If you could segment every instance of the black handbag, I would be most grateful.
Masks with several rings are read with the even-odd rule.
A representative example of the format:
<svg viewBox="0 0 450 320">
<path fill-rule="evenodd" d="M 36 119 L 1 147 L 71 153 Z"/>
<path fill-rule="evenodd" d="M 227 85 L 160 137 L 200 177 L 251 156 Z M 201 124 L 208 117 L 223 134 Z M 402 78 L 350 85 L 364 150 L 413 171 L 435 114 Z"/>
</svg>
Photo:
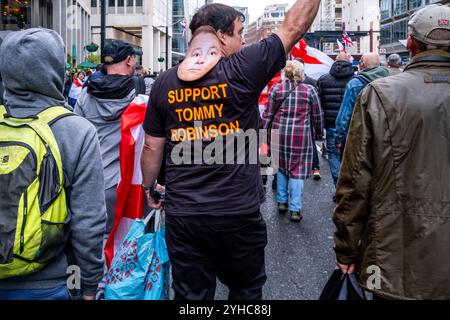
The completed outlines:
<svg viewBox="0 0 450 320">
<path fill-rule="evenodd" d="M 327 282 L 318 300 L 367 300 L 366 297 L 365 292 L 360 286 L 357 281 L 355 274 L 350 275 L 344 274 L 338 269 L 336 269 L 331 276 Z"/>
</svg>

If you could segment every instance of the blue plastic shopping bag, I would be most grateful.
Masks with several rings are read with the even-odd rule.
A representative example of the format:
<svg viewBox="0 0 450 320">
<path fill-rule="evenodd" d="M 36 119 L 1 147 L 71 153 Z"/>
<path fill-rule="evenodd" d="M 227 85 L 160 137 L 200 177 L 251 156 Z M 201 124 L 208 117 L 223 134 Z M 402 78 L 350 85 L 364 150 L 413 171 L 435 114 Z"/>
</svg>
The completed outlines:
<svg viewBox="0 0 450 320">
<path fill-rule="evenodd" d="M 144 220 L 137 219 L 133 224 L 123 242 L 117 251 L 111 263 L 110 268 L 106 277 L 105 298 L 109 300 L 169 300 L 170 264 L 167 249 L 165 242 L 165 228 L 162 224 L 162 214 L 158 211 L 153 210 Z M 155 212 L 155 233 L 146 233 L 146 226 Z"/>
</svg>

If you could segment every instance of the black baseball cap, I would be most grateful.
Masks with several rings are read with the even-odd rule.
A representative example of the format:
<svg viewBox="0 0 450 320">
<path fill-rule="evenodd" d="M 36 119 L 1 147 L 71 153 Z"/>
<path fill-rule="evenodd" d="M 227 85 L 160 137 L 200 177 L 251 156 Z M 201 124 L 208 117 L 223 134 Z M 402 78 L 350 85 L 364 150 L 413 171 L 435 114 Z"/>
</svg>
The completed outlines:
<svg viewBox="0 0 450 320">
<path fill-rule="evenodd" d="M 114 64 L 118 63 L 124 60 L 131 55 L 142 55 L 142 51 L 134 49 L 131 45 L 123 41 L 119 40 L 113 40 L 112 42 L 105 46 L 102 55 L 102 62 L 107 65 Z"/>
</svg>

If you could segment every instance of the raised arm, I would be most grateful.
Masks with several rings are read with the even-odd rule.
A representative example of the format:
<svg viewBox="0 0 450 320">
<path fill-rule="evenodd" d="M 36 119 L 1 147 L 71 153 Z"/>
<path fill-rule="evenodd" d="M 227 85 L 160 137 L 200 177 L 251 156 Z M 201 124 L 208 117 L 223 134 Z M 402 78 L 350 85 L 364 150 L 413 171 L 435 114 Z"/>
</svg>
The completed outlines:
<svg viewBox="0 0 450 320">
<path fill-rule="evenodd" d="M 303 37 L 310 27 L 314 20 L 317 14 L 320 3 L 320 0 L 297 0 L 293 7 L 287 12 L 285 19 L 276 33 L 281 39 L 286 53 L 289 53 L 296 43 Z"/>
</svg>

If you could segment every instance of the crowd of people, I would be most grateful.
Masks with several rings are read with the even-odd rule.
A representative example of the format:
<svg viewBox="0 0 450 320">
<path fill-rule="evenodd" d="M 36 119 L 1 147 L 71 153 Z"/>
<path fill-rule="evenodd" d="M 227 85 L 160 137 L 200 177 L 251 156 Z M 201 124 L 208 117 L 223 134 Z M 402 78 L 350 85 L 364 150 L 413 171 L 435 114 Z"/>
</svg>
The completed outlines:
<svg viewBox="0 0 450 320">
<path fill-rule="evenodd" d="M 357 273 L 360 285 L 379 299 L 450 299 L 450 276 L 447 258 L 450 242 L 446 232 L 450 226 L 450 6 L 430 5 L 420 10 L 411 18 L 407 48 L 412 60 L 402 71 L 400 56 L 389 55 L 385 68 L 376 52 L 361 56 L 358 73 L 354 71 L 350 55 L 339 53 L 329 73 L 316 80 L 309 78 L 302 60 L 286 61 L 286 56 L 305 34 L 316 16 L 321 1 L 297 0 L 276 32 L 258 43 L 244 46 L 242 14 L 231 7 L 220 4 L 204 5 L 193 17 L 190 26 L 193 35 L 183 62 L 153 79 L 147 70 L 136 65 L 136 51 L 126 42 L 115 40 L 103 48 L 101 64 L 94 73 L 77 72 L 71 80 L 65 69 L 65 51 L 62 39 L 54 30 L 32 29 L 11 33 L 0 46 L 0 72 L 4 87 L 4 107 L 0 107 L 0 211 L 4 213 L 0 219 L 0 299 L 70 299 L 66 269 L 73 264 L 81 269 L 81 295 L 86 301 L 101 297 L 101 283 L 105 273 L 103 248 L 114 223 L 120 169 L 121 115 L 138 95 L 148 95 L 149 101 L 144 122 L 145 140 L 141 157 L 142 187 L 146 195 L 146 208 L 165 209 L 166 242 L 172 268 L 172 284 L 176 299 L 214 299 L 217 278 L 228 287 L 230 300 L 260 300 L 267 277 L 265 269 L 266 225 L 259 209 L 266 197 L 259 163 L 179 163 L 172 157 L 178 145 L 191 139 L 177 132 L 194 132 L 194 117 L 201 119 L 206 126 L 203 133 L 218 140 L 230 135 L 216 128 L 236 127 L 235 137 L 250 130 L 270 129 L 274 143 L 269 145 L 271 153 L 279 155 L 279 169 L 275 177 L 278 214 L 289 214 L 291 221 L 299 223 L 304 215 L 302 197 L 307 177 L 320 178 L 316 141 L 325 140 L 328 162 L 336 190 L 333 220 L 336 226 L 335 247 L 337 266 L 344 274 Z M 37 125 L 30 125 L 45 143 L 43 149 L 29 156 L 24 144 L 11 142 L 22 127 L 10 119 L 39 120 Z M 268 103 L 261 118 L 257 103 L 259 94 L 281 69 L 285 79 L 271 88 Z M 52 203 L 63 195 L 68 214 L 59 221 L 53 220 L 56 211 Z M 373 265 L 380 269 L 380 286 L 375 288 L 368 285 Z M 160 183 L 165 185 L 165 203 L 153 196 Z M 200 144 L 202 152 L 210 149 L 215 139 L 206 139 Z M 12 151 L 20 158 L 15 167 L 9 167 Z M 43 185 L 58 176 L 59 185 L 50 188 Z M 53 111 L 53 106 L 65 106 L 74 112 Z M 43 221 L 38 232 L 29 226 L 39 224 L 40 215 Z M 245 159 L 251 159 L 251 148 L 245 148 Z M 232 156 L 235 161 L 242 150 L 237 149 Z M 40 168 L 31 161 L 42 158 Z M 62 250 L 51 241 L 65 244 Z M 59 235 L 58 241 L 46 237 Z"/>
</svg>

